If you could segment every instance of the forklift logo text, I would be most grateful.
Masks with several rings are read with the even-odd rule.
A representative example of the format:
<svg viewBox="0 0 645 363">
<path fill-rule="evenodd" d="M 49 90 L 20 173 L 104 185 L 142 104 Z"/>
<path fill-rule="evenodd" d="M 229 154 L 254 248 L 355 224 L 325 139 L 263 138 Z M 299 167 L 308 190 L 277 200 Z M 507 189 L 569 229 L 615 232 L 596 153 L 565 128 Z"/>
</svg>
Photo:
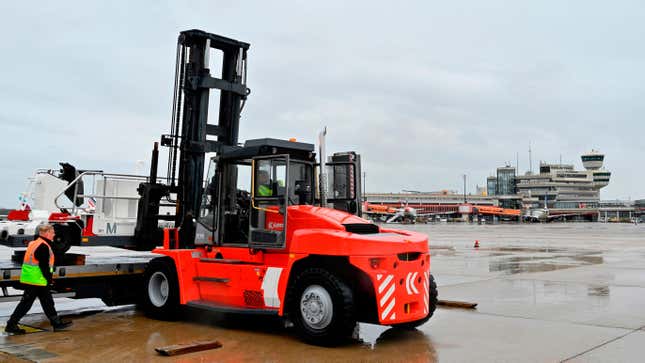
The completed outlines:
<svg viewBox="0 0 645 363">
<path fill-rule="evenodd" d="M 268 229 L 273 230 L 282 230 L 284 227 L 284 223 L 278 222 L 269 222 L 268 225 Z"/>
</svg>

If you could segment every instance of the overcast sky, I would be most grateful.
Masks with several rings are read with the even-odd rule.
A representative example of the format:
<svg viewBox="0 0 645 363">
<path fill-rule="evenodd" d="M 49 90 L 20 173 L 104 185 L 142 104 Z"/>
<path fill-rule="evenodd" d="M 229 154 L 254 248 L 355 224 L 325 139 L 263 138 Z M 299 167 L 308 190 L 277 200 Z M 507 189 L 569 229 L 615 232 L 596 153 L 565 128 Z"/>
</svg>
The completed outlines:
<svg viewBox="0 0 645 363">
<path fill-rule="evenodd" d="M 241 119 L 240 140 L 261 137 L 290 138 L 314 142 L 319 129 L 328 126 L 328 152 L 354 149 L 363 155 L 367 192 L 396 192 L 406 189 L 427 191 L 462 188 L 462 174 L 467 174 L 470 192 L 504 162 L 515 164 L 518 152 L 520 171 L 528 169 L 528 143 L 532 145 L 534 171 L 539 160 L 569 162 L 582 169 L 579 155 L 594 148 L 606 153 L 605 166 L 613 173 L 610 185 L 602 190 L 601 199 L 645 198 L 645 137 L 645 22 L 643 1 L 415 1 L 384 2 L 332 1 L 250 2 L 210 0 L 181 4 L 161 1 L 59 2 L 4 1 L 0 5 L 0 155 L 0 207 L 15 207 L 27 180 L 35 168 L 57 168 L 58 161 L 67 161 L 80 168 L 133 173 L 138 160 L 146 160 L 146 171 L 152 143 L 169 130 L 177 33 L 183 29 L 198 28 L 250 43 L 248 85 L 252 91 Z"/>
</svg>

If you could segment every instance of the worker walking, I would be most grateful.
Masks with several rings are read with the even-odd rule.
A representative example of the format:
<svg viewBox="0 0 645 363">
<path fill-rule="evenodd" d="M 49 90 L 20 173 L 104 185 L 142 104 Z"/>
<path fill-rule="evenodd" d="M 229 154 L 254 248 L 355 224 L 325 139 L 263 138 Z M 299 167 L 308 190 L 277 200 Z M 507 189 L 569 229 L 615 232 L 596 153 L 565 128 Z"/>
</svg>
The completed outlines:
<svg viewBox="0 0 645 363">
<path fill-rule="evenodd" d="M 54 331 L 62 330 L 70 326 L 72 322 L 61 320 L 56 311 L 50 289 L 53 282 L 54 254 L 51 247 L 55 234 L 53 226 L 49 224 L 39 226 L 38 237 L 34 241 L 30 242 L 24 256 L 21 273 L 20 281 L 24 289 L 22 298 L 7 323 L 5 332 L 17 334 L 24 334 L 25 330 L 18 327 L 18 321 L 27 314 L 37 297 L 45 313 L 52 325 Z"/>
</svg>

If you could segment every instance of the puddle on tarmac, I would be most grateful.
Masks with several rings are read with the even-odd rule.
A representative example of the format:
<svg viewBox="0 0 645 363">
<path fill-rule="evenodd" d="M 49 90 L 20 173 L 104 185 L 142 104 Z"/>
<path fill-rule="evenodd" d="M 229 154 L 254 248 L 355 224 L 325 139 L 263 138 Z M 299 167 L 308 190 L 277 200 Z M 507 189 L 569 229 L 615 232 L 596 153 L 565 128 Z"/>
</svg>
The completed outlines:
<svg viewBox="0 0 645 363">
<path fill-rule="evenodd" d="M 437 353 L 430 339 L 425 333 L 420 330 L 413 329 L 411 330 L 399 329 L 370 324 L 364 324 L 362 323 L 358 325 L 357 340 L 371 349 L 374 353 L 378 354 L 376 361 L 400 361 L 403 357 L 403 353 L 406 362 L 432 362 L 437 361 Z"/>
<path fill-rule="evenodd" d="M 511 258 L 510 260 L 498 262 L 491 261 L 489 265 L 489 272 L 503 272 L 507 274 L 532 273 L 539 272 L 545 272 L 576 267 L 579 265 L 571 265 L 545 262 L 515 261 Z"/>
<path fill-rule="evenodd" d="M 455 256 L 457 253 L 456 248 L 453 246 L 437 245 L 430 245 L 429 248 L 430 253 L 431 257 L 434 256 Z"/>
<path fill-rule="evenodd" d="M 603 296 L 605 297 L 610 295 L 610 289 L 609 285 L 600 285 L 596 286 L 589 286 L 588 288 L 587 295 L 590 296 Z"/>
<path fill-rule="evenodd" d="M 456 250 L 431 250 L 430 253 L 431 257 L 444 256 L 457 256 L 458 254 Z"/>
<path fill-rule="evenodd" d="M 507 256 L 512 254 L 510 253 L 497 252 L 493 252 L 489 254 L 489 256 L 494 257 L 503 256 Z"/>
<path fill-rule="evenodd" d="M 444 245 L 434 245 L 430 244 L 429 247 L 432 250 L 453 250 L 453 252 L 456 248 L 454 246 Z"/>
<path fill-rule="evenodd" d="M 509 246 L 509 247 L 490 248 L 486 251 L 497 251 L 489 254 L 488 257 L 493 257 L 489 263 L 489 272 L 501 272 L 508 274 L 543 272 L 565 269 L 587 265 L 602 264 L 604 261 L 601 251 L 574 251 L 558 248 L 544 248 L 522 247 Z"/>
<path fill-rule="evenodd" d="M 542 253 L 550 253 L 565 252 L 565 249 L 557 248 L 538 248 L 534 247 L 514 246 L 510 246 L 506 247 L 489 248 L 486 250 L 505 252 L 521 252 Z"/>
</svg>

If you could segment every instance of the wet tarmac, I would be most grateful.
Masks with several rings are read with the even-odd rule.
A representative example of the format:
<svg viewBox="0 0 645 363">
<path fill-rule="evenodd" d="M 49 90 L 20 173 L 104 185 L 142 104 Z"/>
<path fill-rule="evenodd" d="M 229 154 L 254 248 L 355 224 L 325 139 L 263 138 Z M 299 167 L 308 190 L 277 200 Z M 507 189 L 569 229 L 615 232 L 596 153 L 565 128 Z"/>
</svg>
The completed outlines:
<svg viewBox="0 0 645 363">
<path fill-rule="evenodd" d="M 514 225 L 436 225 L 404 226 L 428 233 L 433 256 L 431 268 L 439 286 L 439 299 L 478 302 L 476 311 L 439 307 L 430 321 L 413 332 L 360 323 L 354 342 L 338 348 L 321 348 L 302 343 L 280 320 L 222 316 L 192 310 L 183 321 L 167 322 L 149 319 L 132 307 L 107 308 L 98 300 L 75 301 L 67 299 L 57 299 L 57 307 L 75 321 L 70 331 L 53 333 L 36 304 L 31 314 L 22 321 L 47 331 L 18 336 L 0 336 L 0 361 L 85 362 L 152 362 L 161 361 L 198 362 L 326 362 L 335 361 L 388 362 L 476 361 L 507 362 L 548 362 L 559 361 L 600 362 L 641 361 L 645 348 L 645 225 L 586 224 Z M 216 338 L 224 345 L 219 349 L 173 357 L 158 357 L 154 347 Z M 16 303 L 0 304 L 0 318 L 5 321 Z M 480 249 L 473 248 L 474 240 L 480 240 Z"/>
</svg>

